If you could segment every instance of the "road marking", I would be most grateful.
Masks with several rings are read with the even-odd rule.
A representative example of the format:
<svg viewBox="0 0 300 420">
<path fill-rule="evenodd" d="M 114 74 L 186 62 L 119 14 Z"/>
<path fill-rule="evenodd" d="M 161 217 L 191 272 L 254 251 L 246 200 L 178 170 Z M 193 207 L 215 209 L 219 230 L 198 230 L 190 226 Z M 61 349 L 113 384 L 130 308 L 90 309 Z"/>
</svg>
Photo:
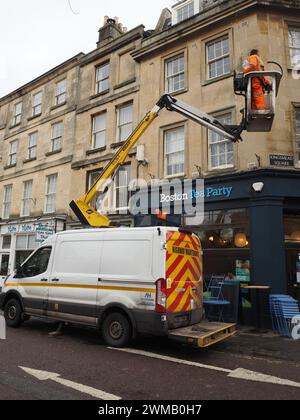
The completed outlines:
<svg viewBox="0 0 300 420">
<path fill-rule="evenodd" d="M 102 400 L 108 400 L 112 401 L 117 400 L 121 400 L 122 398 L 102 391 L 91 387 L 80 384 L 61 378 L 59 374 L 54 373 L 50 372 L 37 370 L 20 366 L 18 367 L 28 374 L 32 376 L 41 381 L 45 381 L 50 380 L 85 394 L 87 394 L 97 399 Z"/>
<path fill-rule="evenodd" d="M 179 364 L 187 365 L 195 367 L 200 368 L 227 373 L 229 378 L 258 382 L 300 388 L 300 383 L 277 377 L 264 374 L 261 373 L 240 368 L 232 370 L 210 365 L 206 365 L 199 363 L 176 358 L 162 355 L 145 351 L 126 348 L 122 349 L 108 347 L 108 349 L 147 357 L 155 359 L 163 360 Z"/>
<path fill-rule="evenodd" d="M 0 340 L 5 340 L 6 338 L 6 324 L 5 319 L 3 315 L 0 315 Z"/>
<path fill-rule="evenodd" d="M 228 376 L 232 378 L 242 379 L 250 381 L 267 383 L 284 386 L 296 387 L 300 388 L 300 383 L 280 378 L 251 371 L 240 368 L 241 369 L 237 369 L 230 374 Z"/>
<path fill-rule="evenodd" d="M 176 363 L 192 366 L 205 369 L 208 369 L 225 373 L 232 373 L 232 370 L 226 369 L 224 368 L 201 364 L 196 362 L 188 361 L 158 354 L 148 352 L 140 350 L 128 349 L 129 348 L 121 349 L 108 347 L 109 349 L 139 355 L 148 357 L 156 359 L 163 360 Z"/>
</svg>

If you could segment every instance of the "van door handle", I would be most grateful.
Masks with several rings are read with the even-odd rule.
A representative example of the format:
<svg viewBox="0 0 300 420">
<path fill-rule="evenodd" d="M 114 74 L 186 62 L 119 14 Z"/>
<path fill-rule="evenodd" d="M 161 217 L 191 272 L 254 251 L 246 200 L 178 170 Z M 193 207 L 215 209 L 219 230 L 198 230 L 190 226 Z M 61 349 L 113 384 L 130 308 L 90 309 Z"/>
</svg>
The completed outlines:
<svg viewBox="0 0 300 420">
<path fill-rule="evenodd" d="M 40 282 L 48 282 L 48 279 L 44 278 L 40 280 L 42 281 Z"/>
<path fill-rule="evenodd" d="M 98 278 L 98 282 L 102 282 L 104 280 L 102 278 Z"/>
<path fill-rule="evenodd" d="M 60 280 L 56 278 L 55 278 L 50 281 L 54 282 L 59 282 Z"/>
</svg>

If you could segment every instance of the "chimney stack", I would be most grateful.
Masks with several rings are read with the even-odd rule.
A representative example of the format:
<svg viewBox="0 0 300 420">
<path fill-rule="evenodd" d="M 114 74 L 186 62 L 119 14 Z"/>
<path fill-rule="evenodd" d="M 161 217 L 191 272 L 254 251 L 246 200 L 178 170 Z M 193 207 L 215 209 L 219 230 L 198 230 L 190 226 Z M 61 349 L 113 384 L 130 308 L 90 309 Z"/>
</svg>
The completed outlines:
<svg viewBox="0 0 300 420">
<path fill-rule="evenodd" d="M 123 34 L 123 28 L 121 23 L 118 23 L 119 19 L 120 18 L 116 17 L 113 19 L 108 16 L 104 16 L 104 24 L 99 30 L 99 39 L 97 43 L 97 47 L 100 47 L 119 37 L 119 36 Z"/>
</svg>

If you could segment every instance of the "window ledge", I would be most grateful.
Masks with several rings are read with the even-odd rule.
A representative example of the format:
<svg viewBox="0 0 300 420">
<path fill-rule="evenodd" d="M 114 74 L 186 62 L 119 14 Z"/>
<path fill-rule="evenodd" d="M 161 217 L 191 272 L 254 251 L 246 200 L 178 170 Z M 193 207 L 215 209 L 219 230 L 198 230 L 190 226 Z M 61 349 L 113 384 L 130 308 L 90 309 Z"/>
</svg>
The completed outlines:
<svg viewBox="0 0 300 420">
<path fill-rule="evenodd" d="M 214 168 L 208 169 L 206 173 L 203 175 L 216 175 L 228 173 L 232 172 L 237 170 L 235 166 L 236 165 L 229 165 L 225 167 Z"/>
<path fill-rule="evenodd" d="M 62 149 L 59 149 L 54 151 L 48 152 L 44 155 L 47 157 L 57 154 L 58 154 L 62 152 Z"/>
<path fill-rule="evenodd" d="M 91 97 L 90 95 L 90 100 L 92 100 L 103 96 L 109 93 L 110 93 L 110 89 L 108 89 L 104 91 L 93 95 Z"/>
<path fill-rule="evenodd" d="M 18 165 L 14 164 L 11 164 L 13 165 L 6 165 L 4 168 L 4 170 L 10 169 L 13 168 L 14 168 Z"/>
<path fill-rule="evenodd" d="M 36 156 L 35 158 L 31 158 L 23 160 L 23 164 L 24 164 L 35 161 L 37 160 Z"/>
<path fill-rule="evenodd" d="M 235 72 L 230 72 L 230 73 L 217 77 L 210 79 L 208 79 L 202 83 L 202 86 L 206 86 L 225 79 L 233 77 L 234 73 Z"/>
<path fill-rule="evenodd" d="M 87 156 L 102 152 L 106 151 L 107 147 L 105 146 L 100 148 L 88 150 L 86 153 Z"/>
<path fill-rule="evenodd" d="M 67 101 L 62 102 L 64 103 L 58 104 L 57 104 L 51 107 L 50 110 L 51 111 L 55 110 L 66 105 L 67 103 Z"/>
<path fill-rule="evenodd" d="M 21 124 L 21 122 L 19 122 L 19 123 L 11 125 L 9 128 L 9 129 L 13 129 L 20 126 Z"/>
<path fill-rule="evenodd" d="M 164 178 L 169 180 L 176 179 L 184 179 L 186 178 L 186 174 L 184 173 L 180 173 L 182 174 L 169 175 L 165 175 L 165 177 Z"/>
<path fill-rule="evenodd" d="M 188 92 L 188 88 L 186 87 L 184 88 L 174 92 L 170 92 L 166 94 L 170 95 L 175 96 Z"/>
<path fill-rule="evenodd" d="M 120 83 L 116 85 L 115 85 L 113 89 L 115 90 L 119 89 L 128 85 L 136 82 L 136 77 L 132 77 L 134 78 L 129 79 L 126 81 Z"/>
<path fill-rule="evenodd" d="M 122 142 L 114 143 L 109 146 L 113 149 L 116 149 L 121 147 L 127 142 L 125 141 Z"/>
<path fill-rule="evenodd" d="M 41 116 L 43 114 L 41 113 L 34 115 L 28 118 L 27 121 L 31 121 Z"/>
</svg>

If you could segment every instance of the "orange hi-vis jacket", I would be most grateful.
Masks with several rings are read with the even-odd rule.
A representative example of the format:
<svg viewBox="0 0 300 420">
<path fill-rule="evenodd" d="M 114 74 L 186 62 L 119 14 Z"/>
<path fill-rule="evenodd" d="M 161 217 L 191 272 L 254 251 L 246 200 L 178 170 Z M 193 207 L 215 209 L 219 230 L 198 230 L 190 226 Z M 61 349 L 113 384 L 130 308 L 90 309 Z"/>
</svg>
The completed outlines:
<svg viewBox="0 0 300 420">
<path fill-rule="evenodd" d="M 265 91 L 264 85 L 270 83 L 266 78 L 262 76 L 263 77 L 257 77 L 252 79 L 252 109 L 257 110 L 265 110 L 266 108 L 265 99 L 264 95 Z M 253 55 L 248 58 L 249 65 L 250 66 L 243 71 L 244 74 L 254 71 L 262 71 L 263 62 L 258 55 Z"/>
</svg>

